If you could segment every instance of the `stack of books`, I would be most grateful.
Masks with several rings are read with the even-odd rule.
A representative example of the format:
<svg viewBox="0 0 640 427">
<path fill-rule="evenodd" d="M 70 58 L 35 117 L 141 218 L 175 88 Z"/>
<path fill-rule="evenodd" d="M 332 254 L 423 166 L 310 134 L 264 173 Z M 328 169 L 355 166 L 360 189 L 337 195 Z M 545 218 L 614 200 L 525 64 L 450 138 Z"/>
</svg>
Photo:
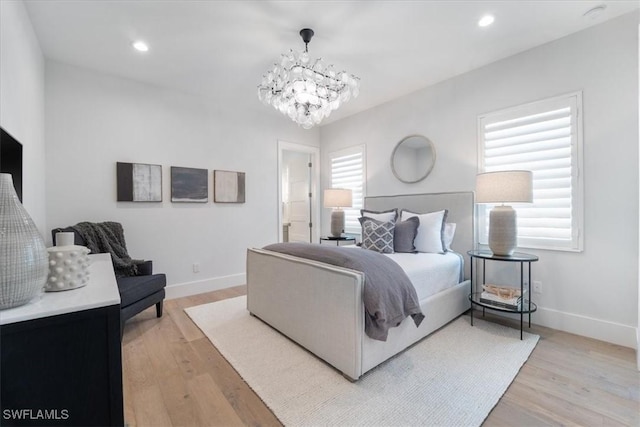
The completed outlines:
<svg viewBox="0 0 640 427">
<path fill-rule="evenodd" d="M 488 284 L 483 285 L 483 288 L 480 298 L 480 302 L 502 308 L 516 310 L 520 310 L 522 301 L 522 297 L 520 289 L 510 287 L 506 287 Z"/>
</svg>

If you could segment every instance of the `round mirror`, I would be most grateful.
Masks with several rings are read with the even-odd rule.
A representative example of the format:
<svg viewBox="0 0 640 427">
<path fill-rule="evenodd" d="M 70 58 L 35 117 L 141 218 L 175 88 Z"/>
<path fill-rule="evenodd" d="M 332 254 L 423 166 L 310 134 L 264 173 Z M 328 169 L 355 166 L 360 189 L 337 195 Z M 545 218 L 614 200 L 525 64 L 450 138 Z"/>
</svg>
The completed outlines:
<svg viewBox="0 0 640 427">
<path fill-rule="evenodd" d="M 435 163 L 436 155 L 435 148 L 429 139 L 420 135 L 413 135 L 404 138 L 398 143 L 393 151 L 391 158 L 391 166 L 393 173 L 397 179 L 405 183 L 416 183 L 426 178 L 431 171 Z"/>
</svg>

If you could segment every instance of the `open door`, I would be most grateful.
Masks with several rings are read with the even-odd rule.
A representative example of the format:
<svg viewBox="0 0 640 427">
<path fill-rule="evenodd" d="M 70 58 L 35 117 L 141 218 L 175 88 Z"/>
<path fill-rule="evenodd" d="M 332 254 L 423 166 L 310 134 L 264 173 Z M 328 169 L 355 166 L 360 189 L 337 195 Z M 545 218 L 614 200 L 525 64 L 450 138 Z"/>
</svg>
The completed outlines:
<svg viewBox="0 0 640 427">
<path fill-rule="evenodd" d="M 278 169 L 279 179 L 279 242 L 305 242 L 309 243 L 316 242 L 319 238 L 319 226 L 318 189 L 319 177 L 317 173 L 319 169 L 316 161 L 319 157 L 319 149 L 315 147 L 279 142 L 279 165 Z"/>
<path fill-rule="evenodd" d="M 312 241 L 311 202 L 311 176 L 310 172 L 311 168 L 310 154 L 285 150 L 283 153 L 283 178 L 282 182 L 283 190 L 283 241 L 296 242 L 305 242 L 309 243 Z"/>
</svg>

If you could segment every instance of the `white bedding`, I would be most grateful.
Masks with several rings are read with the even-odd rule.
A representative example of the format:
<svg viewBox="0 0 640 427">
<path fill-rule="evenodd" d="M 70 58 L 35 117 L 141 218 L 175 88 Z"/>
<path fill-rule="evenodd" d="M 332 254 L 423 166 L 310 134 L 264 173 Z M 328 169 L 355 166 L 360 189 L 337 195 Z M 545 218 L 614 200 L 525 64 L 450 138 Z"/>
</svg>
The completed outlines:
<svg viewBox="0 0 640 427">
<path fill-rule="evenodd" d="M 424 253 L 403 253 L 385 254 L 402 267 L 414 286 L 419 300 L 421 301 L 443 290 L 454 286 L 460 282 L 461 260 L 458 254 L 452 252 L 448 252 L 444 254 Z"/>
<path fill-rule="evenodd" d="M 398 264 L 405 272 L 415 288 L 419 302 L 441 291 L 454 286 L 461 282 L 462 259 L 460 255 L 454 252 L 448 252 L 444 254 L 428 253 L 403 253 L 383 254 Z M 352 245 L 342 247 L 348 248 L 361 249 L 358 246 Z"/>
</svg>

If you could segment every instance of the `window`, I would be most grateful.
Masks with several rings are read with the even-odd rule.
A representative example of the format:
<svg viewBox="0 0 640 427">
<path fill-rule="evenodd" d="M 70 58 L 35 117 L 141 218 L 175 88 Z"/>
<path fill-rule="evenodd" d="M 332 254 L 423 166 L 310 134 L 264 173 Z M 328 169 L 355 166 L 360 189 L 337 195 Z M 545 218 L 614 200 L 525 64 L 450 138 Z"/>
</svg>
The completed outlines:
<svg viewBox="0 0 640 427">
<path fill-rule="evenodd" d="M 344 188 L 352 190 L 353 202 L 352 208 L 345 210 L 345 233 L 358 235 L 362 232 L 358 219 L 360 216 L 360 211 L 363 207 L 365 190 L 364 185 L 366 177 L 364 159 L 364 145 L 357 146 L 331 153 L 330 152 L 331 174 L 331 188 Z"/>
<path fill-rule="evenodd" d="M 518 247 L 582 251 L 581 227 L 583 222 L 581 161 L 582 145 L 582 99 L 581 92 L 570 94 L 484 115 L 479 117 L 479 172 L 486 172 L 521 169 L 533 171 L 533 204 L 514 205 L 518 219 Z M 479 242 L 486 245 L 488 233 L 488 214 L 492 206 L 479 205 Z"/>
</svg>

